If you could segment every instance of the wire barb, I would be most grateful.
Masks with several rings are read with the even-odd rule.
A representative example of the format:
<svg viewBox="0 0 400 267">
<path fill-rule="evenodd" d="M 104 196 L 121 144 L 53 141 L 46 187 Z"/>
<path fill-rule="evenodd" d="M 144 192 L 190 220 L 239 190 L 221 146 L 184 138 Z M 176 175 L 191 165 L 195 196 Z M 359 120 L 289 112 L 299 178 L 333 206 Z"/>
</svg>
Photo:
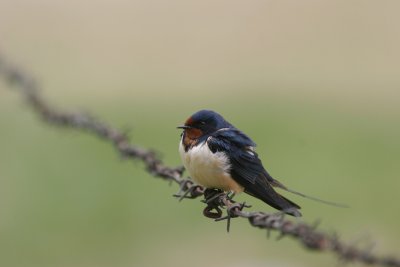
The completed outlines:
<svg viewBox="0 0 400 267">
<path fill-rule="evenodd" d="M 20 93 L 26 98 L 28 104 L 39 117 L 49 124 L 58 126 L 78 129 L 94 135 L 114 145 L 115 148 L 124 158 L 143 162 L 147 171 L 154 176 L 179 185 L 180 189 L 176 196 L 181 200 L 185 198 L 196 198 L 204 195 L 206 206 L 203 212 L 204 216 L 215 219 L 218 221 L 227 219 L 227 228 L 229 232 L 231 219 L 237 217 L 248 219 L 249 223 L 254 227 L 265 229 L 269 232 L 274 230 L 279 233 L 279 237 L 288 236 L 300 242 L 304 247 L 317 251 L 330 251 L 346 262 L 354 261 L 370 265 L 377 265 L 395 267 L 400 267 L 400 259 L 393 257 L 380 257 L 371 253 L 370 249 L 364 250 L 358 249 L 352 245 L 348 245 L 339 240 L 336 235 L 329 234 L 317 231 L 315 225 L 294 222 L 279 214 L 274 213 L 254 212 L 245 211 L 249 206 L 244 203 L 237 203 L 220 190 L 211 190 L 195 184 L 190 180 L 183 177 L 183 167 L 167 167 L 153 150 L 140 147 L 129 142 L 129 138 L 125 133 L 85 113 L 71 113 L 59 111 L 46 102 L 39 93 L 40 88 L 34 79 L 27 73 L 11 64 L 0 53 L 0 76 L 11 86 L 18 88 Z M 227 215 L 222 217 L 222 209 L 227 209 Z"/>
<path fill-rule="evenodd" d="M 172 196 L 176 197 L 181 201 L 185 198 L 191 199 L 196 198 L 204 194 L 204 188 L 198 185 L 194 184 L 191 180 L 185 179 L 186 180 L 182 180 L 180 184 L 180 191 Z"/>
</svg>

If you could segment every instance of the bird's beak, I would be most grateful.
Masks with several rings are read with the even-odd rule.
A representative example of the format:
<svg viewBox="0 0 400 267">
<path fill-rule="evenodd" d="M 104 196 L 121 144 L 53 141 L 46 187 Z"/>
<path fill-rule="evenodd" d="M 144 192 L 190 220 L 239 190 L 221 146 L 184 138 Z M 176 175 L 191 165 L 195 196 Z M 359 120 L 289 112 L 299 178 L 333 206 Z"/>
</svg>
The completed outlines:
<svg viewBox="0 0 400 267">
<path fill-rule="evenodd" d="M 177 126 L 178 129 L 188 129 L 192 128 L 192 127 L 185 125 L 181 125 L 183 126 Z"/>
</svg>

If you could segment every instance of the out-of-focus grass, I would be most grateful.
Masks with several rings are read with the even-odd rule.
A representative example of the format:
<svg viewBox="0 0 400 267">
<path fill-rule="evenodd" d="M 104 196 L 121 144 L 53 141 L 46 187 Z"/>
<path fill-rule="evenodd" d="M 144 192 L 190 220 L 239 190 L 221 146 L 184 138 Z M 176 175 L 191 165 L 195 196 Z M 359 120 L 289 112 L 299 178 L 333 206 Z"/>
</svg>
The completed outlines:
<svg viewBox="0 0 400 267">
<path fill-rule="evenodd" d="M 43 1 L 1 1 L 0 6 L 0 34 L 3 52 L 39 77 L 46 99 L 62 109 L 89 111 L 118 128 L 132 127 L 130 135 L 133 143 L 158 149 L 167 164 L 180 165 L 177 150 L 179 132 L 174 128 L 196 110 L 206 107 L 218 111 L 257 142 L 259 154 L 270 173 L 292 188 L 320 198 L 350 204 L 350 209 L 338 209 L 286 194 L 303 207 L 304 219 L 308 223 L 321 218 L 323 230 L 340 232 L 345 240 L 367 239 L 364 243 L 377 242 L 377 252 L 398 254 L 399 188 L 400 161 L 399 54 L 397 3 L 386 4 L 364 1 L 352 4 L 346 1 L 324 4 L 311 1 L 301 4 L 266 1 L 252 4 L 208 1 L 198 5 L 174 1 L 124 2 L 102 3 L 71 1 L 63 3 Z M 178 203 L 172 196 L 178 189 L 143 172 L 141 163 L 123 162 L 109 144 L 83 133 L 48 126 L 36 119 L 17 94 L 0 81 L 0 266 L 177 266 L 189 263 L 193 266 L 213 265 L 228 266 L 317 266 L 338 264 L 331 255 L 306 252 L 291 240 L 266 240 L 264 232 L 249 227 L 245 220 L 234 220 L 231 233 L 225 233 L 225 223 L 216 223 L 201 216 L 203 205 L 197 200 Z M 241 195 L 237 198 L 251 203 L 256 210 L 273 211 L 253 198 Z"/>
<path fill-rule="evenodd" d="M 278 262 L 290 265 L 335 262 L 332 257 L 306 253 L 289 239 L 277 242 L 273 239 L 267 240 L 264 233 L 249 227 L 246 222 L 234 220 L 231 234 L 225 234 L 225 224 L 212 222 L 201 215 L 202 205 L 196 200 L 179 203 L 171 196 L 178 188 L 153 178 L 143 171 L 140 163 L 131 164 L 120 160 L 112 148 L 107 144 L 83 133 L 50 127 L 37 120 L 17 97 L 17 92 L 8 91 L 2 85 L 1 122 L 1 215 L 0 227 L 2 259 L 9 266 L 50 265 L 85 266 L 172 265 L 195 258 L 195 266 L 202 264 L 200 259 L 206 256 L 220 264 L 253 264 L 257 266 L 264 262 Z M 291 196 L 302 205 L 306 222 L 321 218 L 323 229 L 330 231 L 336 230 L 349 240 L 369 235 L 379 244 L 379 250 L 396 252 L 399 214 L 396 210 L 398 179 L 399 126 L 375 119 L 369 120 L 313 105 L 294 105 L 276 97 L 276 102 L 269 100 L 269 105 L 263 106 L 264 101 L 252 101 L 260 110 L 239 108 L 240 99 L 231 98 L 233 104 L 221 106 L 226 117 L 256 140 L 259 153 L 271 173 L 293 188 L 325 199 L 348 203 L 351 209 L 339 209 Z M 133 142 L 158 149 L 168 164 L 178 165 L 177 144 L 179 133 L 174 127 L 193 111 L 188 108 L 180 109 L 178 100 L 169 99 L 178 106 L 166 112 L 152 102 L 152 109 L 130 107 L 124 99 L 121 104 L 102 107 L 92 103 L 93 111 L 101 114 L 114 125 L 133 125 L 131 135 Z M 254 209 L 271 210 L 260 202 L 245 196 L 238 196 L 255 205 Z"/>
</svg>

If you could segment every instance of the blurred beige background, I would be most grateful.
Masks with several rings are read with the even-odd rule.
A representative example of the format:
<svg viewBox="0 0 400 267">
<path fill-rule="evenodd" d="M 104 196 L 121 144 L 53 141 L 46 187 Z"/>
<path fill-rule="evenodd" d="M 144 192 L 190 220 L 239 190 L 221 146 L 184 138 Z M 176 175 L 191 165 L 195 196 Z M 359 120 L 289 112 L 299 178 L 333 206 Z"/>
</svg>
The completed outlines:
<svg viewBox="0 0 400 267">
<path fill-rule="evenodd" d="M 175 128 L 193 112 L 202 108 L 215 109 L 258 142 L 258 151 L 269 171 L 292 188 L 314 196 L 350 204 L 350 209 L 337 209 L 292 196 L 303 207 L 304 221 L 322 220 L 321 228 L 329 232 L 338 231 L 349 243 L 358 239 L 361 247 L 376 243 L 375 253 L 394 254 L 399 252 L 399 204 L 400 116 L 400 1 L 63 1 L 34 1 L 0 0 L 0 53 L 34 74 L 43 86 L 43 93 L 48 100 L 63 109 L 88 111 L 120 128 L 130 127 L 133 143 L 157 148 L 170 166 L 180 164 L 177 152 L 179 133 Z M 24 105 L 18 94 L 0 81 L 0 266 L 179 266 L 184 265 L 259 266 L 333 266 L 338 263 L 332 255 L 307 253 L 289 238 L 276 242 L 274 236 L 267 240 L 264 232 L 249 227 L 245 221 L 233 221 L 232 233 L 226 234 L 224 223 L 215 223 L 201 216 L 202 205 L 197 200 L 180 203 L 170 196 L 178 189 L 154 178 L 142 171 L 142 165 L 120 161 L 110 146 L 85 134 L 49 127 L 38 121 Z M 272 211 L 268 207 L 245 195 L 237 197 L 254 204 L 254 209 Z"/>
</svg>

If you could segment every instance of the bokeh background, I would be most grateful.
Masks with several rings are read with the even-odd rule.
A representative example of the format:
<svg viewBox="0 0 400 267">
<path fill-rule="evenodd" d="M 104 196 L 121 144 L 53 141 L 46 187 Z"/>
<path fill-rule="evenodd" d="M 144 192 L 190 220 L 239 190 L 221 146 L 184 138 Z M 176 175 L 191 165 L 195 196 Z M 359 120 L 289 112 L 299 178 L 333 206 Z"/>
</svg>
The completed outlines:
<svg viewBox="0 0 400 267">
<path fill-rule="evenodd" d="M 321 228 L 361 247 L 375 246 L 374 253 L 399 254 L 400 123 L 400 1 L 226 1 L 159 1 L 106 1 L 0 0 L 0 52 L 35 75 L 43 87 L 42 92 L 46 99 L 61 109 L 87 111 L 119 128 L 131 128 L 130 136 L 135 144 L 158 149 L 167 165 L 180 165 L 177 148 L 180 133 L 174 128 L 195 111 L 206 108 L 218 111 L 257 142 L 258 152 L 269 172 L 293 189 L 325 199 L 350 204 L 350 209 L 335 208 L 286 194 L 303 207 L 304 221 L 311 222 L 321 218 Z M 141 163 L 122 162 L 110 145 L 84 133 L 51 127 L 40 121 L 25 105 L 19 94 L 0 80 L 0 266 L 14 267 L 37 266 L 230 266 L 338 266 L 338 260 L 330 254 L 308 252 L 288 238 L 276 242 L 276 234 L 267 239 L 265 232 L 250 227 L 245 220 L 235 220 L 228 235 L 224 223 L 217 223 L 202 216 L 203 205 L 198 200 L 178 202 L 172 196 L 178 188 L 146 174 Z M 254 199 L 240 194 L 238 200 L 247 200 L 258 210 L 273 211 L 269 207 Z"/>
</svg>

